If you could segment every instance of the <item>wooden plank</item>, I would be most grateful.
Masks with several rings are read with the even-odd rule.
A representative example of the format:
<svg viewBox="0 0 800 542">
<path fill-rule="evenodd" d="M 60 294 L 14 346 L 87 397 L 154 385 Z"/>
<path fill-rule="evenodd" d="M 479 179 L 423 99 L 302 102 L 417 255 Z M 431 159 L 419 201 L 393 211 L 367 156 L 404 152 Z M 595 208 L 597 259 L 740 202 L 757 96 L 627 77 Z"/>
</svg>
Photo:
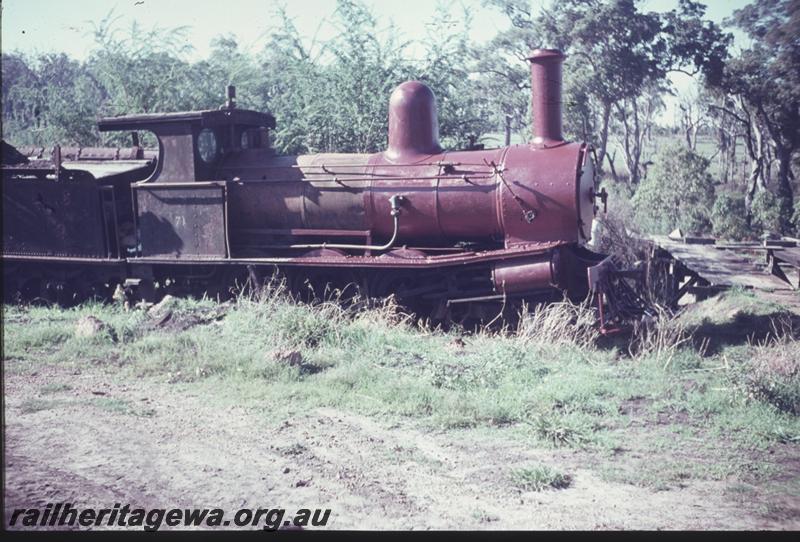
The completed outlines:
<svg viewBox="0 0 800 542">
<path fill-rule="evenodd" d="M 773 253 L 775 258 L 779 259 L 781 261 L 791 265 L 795 267 L 800 267 L 800 248 L 788 248 L 784 249 L 775 249 Z"/>
<path fill-rule="evenodd" d="M 791 286 L 778 278 L 767 274 L 753 261 L 728 250 L 718 250 L 712 245 L 685 244 L 681 242 L 674 241 L 664 236 L 652 236 L 651 239 L 660 247 L 668 252 L 677 260 L 709 282 L 713 286 L 754 288 L 767 291 L 792 290 Z"/>
</svg>

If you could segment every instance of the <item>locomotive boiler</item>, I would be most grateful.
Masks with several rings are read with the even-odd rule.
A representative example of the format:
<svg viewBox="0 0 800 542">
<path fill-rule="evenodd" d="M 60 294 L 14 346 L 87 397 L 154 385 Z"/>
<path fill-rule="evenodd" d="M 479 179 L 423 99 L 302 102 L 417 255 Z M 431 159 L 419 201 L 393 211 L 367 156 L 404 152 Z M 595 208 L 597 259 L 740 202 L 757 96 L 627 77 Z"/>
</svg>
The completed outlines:
<svg viewBox="0 0 800 542">
<path fill-rule="evenodd" d="M 145 298 L 172 291 L 222 294 L 234 283 L 249 278 L 258 281 L 278 270 L 288 280 L 292 290 L 307 297 L 319 297 L 325 289 L 357 289 L 368 297 L 394 294 L 407 305 L 437 318 L 496 311 L 498 306 L 556 297 L 584 298 L 597 280 L 591 278 L 605 258 L 586 249 L 598 203 L 592 147 L 564 140 L 561 128 L 561 52 L 539 49 L 530 54 L 533 122 L 532 143 L 499 148 L 444 151 L 439 142 L 435 95 L 426 85 L 412 80 L 397 87 L 390 97 L 387 149 L 373 154 L 325 154 L 277 156 L 268 139 L 277 122 L 271 114 L 236 108 L 234 91 L 219 110 L 112 117 L 98 121 L 100 131 L 151 131 L 158 140 L 157 158 L 135 146 L 103 161 L 103 151 L 57 149 L 53 160 L 11 164 L 4 158 L 3 179 L 4 232 L 3 263 L 7 289 L 75 297 L 123 284 Z"/>
</svg>

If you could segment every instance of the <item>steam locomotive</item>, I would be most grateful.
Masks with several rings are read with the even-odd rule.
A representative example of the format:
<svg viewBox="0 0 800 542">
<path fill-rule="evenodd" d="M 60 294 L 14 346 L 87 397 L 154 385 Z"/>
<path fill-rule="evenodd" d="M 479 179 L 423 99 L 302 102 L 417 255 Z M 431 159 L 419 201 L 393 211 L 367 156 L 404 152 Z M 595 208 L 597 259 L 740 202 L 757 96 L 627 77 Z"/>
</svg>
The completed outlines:
<svg viewBox="0 0 800 542">
<path fill-rule="evenodd" d="M 498 306 L 564 296 L 580 300 L 599 285 L 606 258 L 587 249 L 594 218 L 606 193 L 598 193 L 591 146 L 563 140 L 561 126 L 561 73 L 564 56 L 557 50 L 537 49 L 530 54 L 534 138 L 530 144 L 490 149 L 444 151 L 438 140 L 437 109 L 433 92 L 419 81 L 404 82 L 391 93 L 387 149 L 374 154 L 325 154 L 278 156 L 268 143 L 276 122 L 272 114 L 236 108 L 234 88 L 229 87 L 228 102 L 218 110 L 122 116 L 98 120 L 100 131 L 151 131 L 159 141 L 157 155 L 137 146 L 127 149 L 54 148 L 49 158 L 45 149 L 15 149 L 3 144 L 3 264 L 5 293 L 64 301 L 108 294 L 119 284 L 139 297 L 152 298 L 168 292 L 222 295 L 235 283 L 282 272 L 293 291 L 317 298 L 326 289 L 358 288 L 366 296 L 394 295 L 409 306 L 437 317 L 496 312 Z"/>
</svg>

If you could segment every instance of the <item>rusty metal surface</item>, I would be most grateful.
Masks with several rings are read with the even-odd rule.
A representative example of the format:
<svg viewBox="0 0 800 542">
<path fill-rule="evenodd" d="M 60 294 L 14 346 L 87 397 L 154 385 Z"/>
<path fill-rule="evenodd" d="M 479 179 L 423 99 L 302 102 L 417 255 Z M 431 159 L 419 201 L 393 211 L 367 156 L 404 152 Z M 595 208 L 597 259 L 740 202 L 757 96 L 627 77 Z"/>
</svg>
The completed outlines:
<svg viewBox="0 0 800 542">
<path fill-rule="evenodd" d="M 395 162 L 412 160 L 422 155 L 431 155 L 440 153 L 442 149 L 439 143 L 439 130 L 435 97 L 430 88 L 417 81 L 408 81 L 399 85 L 393 92 L 390 98 L 389 109 L 388 147 L 385 154 L 388 160 Z"/>
<path fill-rule="evenodd" d="M 577 193 L 578 169 L 586 150 L 583 144 L 571 143 L 548 149 L 534 149 L 524 146 L 510 147 L 504 163 L 506 169 L 500 195 L 501 213 L 507 246 L 546 242 L 556 239 L 575 243 L 579 238 L 579 204 Z"/>
<path fill-rule="evenodd" d="M 379 256 L 363 255 L 329 255 L 308 257 L 299 256 L 241 257 L 228 258 L 217 263 L 228 265 L 245 265 L 250 264 L 292 266 L 359 268 L 408 268 L 425 269 L 443 268 L 508 260 L 516 258 L 546 254 L 557 248 L 565 245 L 559 241 L 530 247 L 477 251 L 460 251 L 452 253 L 418 257 L 409 257 L 409 253 L 405 253 L 406 257 L 390 257 L 388 253 Z M 161 257 L 140 257 L 129 260 L 156 264 L 161 263 L 182 263 L 191 264 L 196 263 L 191 258 L 179 260 Z M 582 270 L 580 276 L 586 276 Z M 400 248 L 398 250 L 412 250 Z"/>
<path fill-rule="evenodd" d="M 109 257 L 105 235 L 105 225 L 99 189 L 94 180 L 73 181 L 58 183 L 51 180 L 23 179 L 11 179 L 3 176 L 3 253 L 36 256 L 53 256 L 95 258 Z"/>
<path fill-rule="evenodd" d="M 157 149 L 149 149 L 136 146 L 132 147 L 61 147 L 62 157 L 66 160 L 76 161 L 79 160 L 151 160 L 157 156 Z M 49 160 L 53 154 L 54 148 L 50 148 L 31 146 L 22 146 L 17 148 L 20 153 L 32 159 L 42 159 Z"/>
<path fill-rule="evenodd" d="M 560 51 L 552 49 L 537 49 L 532 51 L 528 59 L 531 64 L 531 105 L 533 132 L 533 141 L 534 146 L 547 147 L 563 143 L 561 107 L 562 93 L 561 87 L 562 73 L 562 63 L 565 57 Z"/>
<path fill-rule="evenodd" d="M 478 241 L 497 247 L 534 246 L 552 242 L 573 243 L 589 239 L 593 215 L 595 181 L 591 150 L 585 145 L 563 142 L 560 130 L 560 84 L 562 55 L 554 50 L 535 51 L 530 58 L 536 117 L 534 124 L 536 144 L 478 151 L 443 152 L 438 142 L 438 125 L 434 95 L 424 84 L 414 81 L 401 84 L 390 97 L 388 150 L 370 155 L 348 155 L 326 154 L 280 158 L 265 152 L 233 153 L 224 159 L 216 173 L 220 178 L 237 180 L 231 189 L 232 227 L 239 231 L 257 229 L 340 228 L 372 231 L 374 241 L 388 239 L 394 231 L 388 198 L 395 195 L 403 197 L 398 242 L 402 244 L 435 245 L 460 241 Z M 234 233 L 233 246 L 241 243 Z"/>
<path fill-rule="evenodd" d="M 438 245 L 460 241 L 479 241 L 495 247 L 534 246 L 555 240 L 572 243 L 589 239 L 594 209 L 594 170 L 589 147 L 562 142 L 560 130 L 560 52 L 535 50 L 531 57 L 532 83 L 538 111 L 534 134 L 542 144 L 478 151 L 443 152 L 439 144 L 435 97 L 424 84 L 414 81 L 401 84 L 390 97 L 388 150 L 370 155 L 321 154 L 306 156 L 273 156 L 267 148 L 230 153 L 219 164 L 214 177 L 229 180 L 232 246 L 248 245 L 246 235 L 258 230 L 366 230 L 372 232 L 373 243 L 384 241 L 394 234 L 389 197 L 403 196 L 398 244 Z M 265 238 L 264 247 L 275 248 Z"/>
<path fill-rule="evenodd" d="M 275 119 L 271 114 L 231 108 L 217 110 L 156 114 L 131 115 L 101 119 L 98 123 L 99 131 L 146 130 L 155 134 L 159 144 L 159 158 L 155 171 L 146 181 L 151 182 L 185 182 L 213 180 L 223 153 L 218 151 L 211 161 L 203 160 L 197 150 L 196 140 L 205 128 L 213 133 L 219 149 L 239 150 L 242 130 L 256 127 L 275 128 Z"/>
<path fill-rule="evenodd" d="M 22 254 L 3 254 L 2 261 L 24 262 L 28 261 L 33 262 L 77 263 L 87 265 L 105 265 L 114 264 L 116 265 L 123 264 L 128 260 L 121 258 L 106 258 L 84 257 L 74 257 L 53 255 L 41 256 Z"/>
<path fill-rule="evenodd" d="M 533 256 L 504 261 L 494 264 L 492 271 L 492 280 L 496 292 L 507 294 L 525 292 L 533 290 L 556 287 L 554 278 L 560 273 L 554 269 L 555 261 L 552 257 L 554 253 L 549 252 L 541 255 Z"/>
<path fill-rule="evenodd" d="M 158 159 L 141 149 L 55 148 L 57 165 L 48 172 L 42 164 L 23 164 L 62 195 L 70 193 L 59 179 L 86 173 L 105 202 L 85 202 L 87 211 L 74 210 L 75 227 L 92 228 L 86 214 L 100 216 L 100 230 L 111 233 L 100 240 L 107 258 L 112 252 L 134 254 L 127 264 L 141 270 L 148 266 L 186 264 L 243 265 L 340 268 L 342 275 L 355 268 L 426 270 L 445 269 L 462 284 L 448 283 L 444 291 L 466 298 L 485 299 L 551 288 L 581 292 L 588 289 L 586 268 L 594 262 L 579 255 L 581 242 L 588 240 L 595 211 L 595 179 L 591 148 L 584 144 L 564 142 L 561 132 L 561 52 L 541 49 L 530 54 L 534 143 L 493 149 L 443 151 L 439 142 L 435 94 L 418 80 L 399 85 L 390 97 L 388 146 L 375 154 L 322 154 L 278 157 L 268 145 L 270 129 L 276 127 L 273 115 L 235 108 L 235 91 L 230 87 L 227 102 L 218 110 L 123 116 L 99 121 L 100 130 L 151 130 L 159 142 Z M 404 285 L 405 291 L 436 290 L 434 285 Z M 49 158 L 47 149 L 30 148 L 25 153 Z"/>
<path fill-rule="evenodd" d="M 385 152 L 372 155 L 319 155 L 295 157 L 233 156 L 220 168 L 220 177 L 240 179 L 231 185 L 232 228 L 239 229 L 335 228 L 373 231 L 376 238 L 387 238 L 392 232 L 389 199 L 392 195 L 404 195 L 400 235 L 400 243 L 432 244 L 460 240 L 492 240 L 509 247 L 522 244 L 546 243 L 555 239 L 570 242 L 578 242 L 581 219 L 585 223 L 592 214 L 593 172 L 586 147 L 579 144 L 565 144 L 547 150 L 520 146 L 482 151 L 464 151 L 421 156 L 413 164 L 393 164 L 386 159 Z"/>
<path fill-rule="evenodd" d="M 228 255 L 226 239 L 225 202 L 224 188 L 213 184 L 193 187 L 174 187 L 166 184 L 140 185 L 135 187 L 138 212 L 137 221 L 140 234 L 141 254 L 145 257 L 184 259 L 221 259 Z"/>
</svg>

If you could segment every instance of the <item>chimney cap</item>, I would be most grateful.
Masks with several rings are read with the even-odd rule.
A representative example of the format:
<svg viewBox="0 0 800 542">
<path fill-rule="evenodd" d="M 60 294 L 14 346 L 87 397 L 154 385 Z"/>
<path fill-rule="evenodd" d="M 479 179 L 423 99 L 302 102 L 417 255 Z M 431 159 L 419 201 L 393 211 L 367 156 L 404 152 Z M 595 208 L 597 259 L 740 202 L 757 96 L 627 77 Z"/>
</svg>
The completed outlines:
<svg viewBox="0 0 800 542">
<path fill-rule="evenodd" d="M 567 57 L 558 49 L 546 49 L 538 48 L 531 51 L 527 59 L 532 62 L 534 61 L 555 60 L 562 60 Z"/>
</svg>

